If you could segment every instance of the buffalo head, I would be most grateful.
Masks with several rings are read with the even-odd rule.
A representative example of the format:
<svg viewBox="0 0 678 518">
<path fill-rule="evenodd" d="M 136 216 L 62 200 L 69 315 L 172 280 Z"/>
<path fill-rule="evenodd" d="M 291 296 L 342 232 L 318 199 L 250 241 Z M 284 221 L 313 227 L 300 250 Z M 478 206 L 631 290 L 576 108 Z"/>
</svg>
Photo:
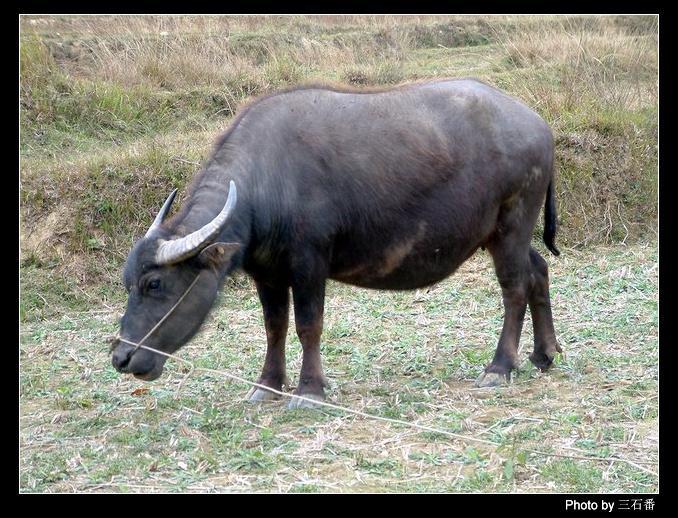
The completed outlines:
<svg viewBox="0 0 678 518">
<path fill-rule="evenodd" d="M 232 256 L 241 245 L 234 243 L 215 242 L 227 223 L 236 203 L 236 185 L 231 181 L 227 201 L 218 215 L 203 227 L 183 237 L 174 236 L 171 230 L 162 225 L 174 198 L 176 190 L 168 197 L 145 236 L 134 245 L 127 259 L 124 270 L 123 281 L 128 294 L 127 308 L 121 320 L 119 333 L 113 344 L 112 355 L 112 364 L 119 372 L 130 373 L 143 380 L 150 381 L 158 378 L 161 374 L 167 357 L 146 349 L 136 347 L 128 342 L 137 343 L 171 354 L 188 342 L 197 332 L 215 301 L 224 270 L 228 268 Z"/>
</svg>

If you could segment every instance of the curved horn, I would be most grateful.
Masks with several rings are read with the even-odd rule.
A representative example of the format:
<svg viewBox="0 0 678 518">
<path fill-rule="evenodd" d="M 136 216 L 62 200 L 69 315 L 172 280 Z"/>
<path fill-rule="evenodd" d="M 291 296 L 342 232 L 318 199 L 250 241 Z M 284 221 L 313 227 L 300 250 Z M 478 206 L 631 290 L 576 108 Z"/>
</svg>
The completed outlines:
<svg viewBox="0 0 678 518">
<path fill-rule="evenodd" d="M 147 231 L 144 237 L 148 237 L 162 222 L 166 216 L 169 211 L 178 190 L 174 189 L 170 194 L 164 203 L 160 210 L 155 219 Z"/>
<path fill-rule="evenodd" d="M 210 242 L 218 234 L 225 223 L 228 219 L 236 203 L 237 197 L 237 192 L 235 184 L 232 180 L 229 186 L 229 191 L 227 201 L 219 214 L 210 222 L 201 228 L 184 237 L 167 241 L 161 241 L 155 256 L 156 263 L 160 265 L 176 263 L 194 255 L 206 244 Z"/>
</svg>

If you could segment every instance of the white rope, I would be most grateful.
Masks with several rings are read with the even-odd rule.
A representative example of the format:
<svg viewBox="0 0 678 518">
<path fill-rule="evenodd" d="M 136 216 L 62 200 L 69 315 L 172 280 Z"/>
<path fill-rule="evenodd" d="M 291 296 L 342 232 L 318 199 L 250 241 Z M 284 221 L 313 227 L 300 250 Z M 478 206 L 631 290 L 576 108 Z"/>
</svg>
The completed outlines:
<svg viewBox="0 0 678 518">
<path fill-rule="evenodd" d="M 256 383 L 224 371 L 200 367 L 196 367 L 190 361 L 156 349 L 120 338 L 120 341 L 151 351 L 166 357 L 175 359 L 190 365 L 193 370 L 206 372 L 220 375 L 254 387 L 260 388 L 278 395 L 310 402 L 314 404 L 338 410 L 363 417 L 407 426 L 430 432 L 438 433 L 458 439 L 468 441 L 472 441 L 499 447 L 500 444 L 490 441 L 462 435 L 431 427 L 397 419 L 383 417 L 352 409 L 324 401 L 309 398 L 299 395 L 286 393 L 258 383 Z"/>
<path fill-rule="evenodd" d="M 196 367 L 192 362 L 165 352 L 143 345 L 144 341 L 167 319 L 183 300 L 193 287 L 199 278 L 200 272 L 191 284 L 172 307 L 154 327 L 138 342 L 133 342 L 117 335 L 114 339 L 134 346 L 133 354 L 140 348 L 189 364 L 191 368 L 189 374 L 196 370 L 220 375 L 282 396 L 310 402 L 315 405 L 323 406 L 371 419 L 403 425 L 426 431 L 437 433 L 462 440 L 477 442 L 494 446 L 500 446 L 494 442 L 462 435 L 431 427 L 401 420 L 383 417 L 344 407 L 323 401 L 309 398 L 299 395 L 289 394 L 258 383 L 253 382 L 224 371 L 200 367 Z"/>
<path fill-rule="evenodd" d="M 220 375 L 248 385 L 266 390 L 275 394 L 290 398 L 295 398 L 310 402 L 315 405 L 331 408 L 355 415 L 370 419 L 402 425 L 424 431 L 436 433 L 451 437 L 458 440 L 475 442 L 497 447 L 501 445 L 495 442 L 463 435 L 424 425 L 392 418 L 388 418 L 375 415 L 319 400 L 308 398 L 303 396 L 286 393 L 261 384 L 256 383 L 224 371 L 196 366 L 190 361 L 156 349 L 120 338 L 118 340 L 185 363 L 191 367 L 191 373 L 195 370 Z M 658 477 L 657 473 L 629 460 L 617 457 L 595 457 L 573 456 L 547 452 L 526 448 L 525 451 L 535 454 L 554 457 L 559 457 L 608 463 L 619 462 L 626 463 L 651 475 Z M 650 462 L 636 461 L 645 464 L 655 464 Z"/>
<path fill-rule="evenodd" d="M 347 413 L 379 421 L 402 425 L 424 431 L 436 433 L 464 441 L 475 442 L 497 447 L 501 445 L 495 442 L 463 435 L 432 427 L 398 419 L 382 417 L 320 400 L 305 397 L 300 395 L 290 394 L 248 380 L 224 371 L 196 366 L 190 361 L 142 344 L 169 316 L 183 300 L 196 283 L 200 275 L 199 273 L 191 284 L 169 311 L 163 317 L 138 343 L 124 339 L 118 335 L 113 339 L 135 346 L 133 353 L 142 348 L 160 355 L 186 363 L 191 367 L 189 375 L 196 370 L 219 375 L 281 396 L 310 402 L 315 405 L 331 408 Z M 614 457 L 581 457 L 558 454 L 529 449 L 524 450 L 528 452 L 548 456 L 562 457 L 601 462 L 623 462 L 654 476 L 658 476 L 656 473 L 633 462 L 622 458 Z"/>
</svg>

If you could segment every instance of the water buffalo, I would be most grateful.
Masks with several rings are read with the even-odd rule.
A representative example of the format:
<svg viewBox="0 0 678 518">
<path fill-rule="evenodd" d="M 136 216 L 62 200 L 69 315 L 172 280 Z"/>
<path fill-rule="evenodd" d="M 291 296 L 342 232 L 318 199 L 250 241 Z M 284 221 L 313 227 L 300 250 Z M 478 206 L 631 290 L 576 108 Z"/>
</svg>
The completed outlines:
<svg viewBox="0 0 678 518">
<path fill-rule="evenodd" d="M 259 98 L 239 112 L 192 183 L 183 208 L 165 220 L 175 193 L 171 194 L 145 236 L 134 245 L 125 264 L 123 280 L 130 297 L 111 360 L 117 370 L 150 381 L 161 375 L 166 357 L 130 345 L 146 336 L 146 345 L 172 354 L 191 339 L 205 319 L 227 275 L 241 268 L 254 280 L 263 309 L 268 346 L 259 383 L 280 390 L 286 382 L 285 349 L 291 287 L 297 333 L 303 348 L 303 361 L 295 394 L 322 401 L 326 382 L 319 357 L 326 279 L 374 289 L 407 290 L 425 287 L 448 277 L 481 246 L 490 252 L 501 288 L 505 310 L 503 326 L 494 358 L 475 383 L 481 387 L 504 383 L 518 363 L 518 344 L 526 308 L 529 303 L 534 329 L 534 349 L 529 358 L 542 371 L 550 367 L 558 348 L 553 327 L 546 262 L 530 243 L 541 210 L 544 206 L 544 242 L 552 253 L 559 254 L 554 242 L 556 219 L 553 185 L 553 141 L 550 127 L 526 105 L 477 79 L 435 80 L 379 90 L 355 90 L 311 85 L 301 86 Z M 277 397 L 264 389 L 255 389 L 248 396 L 253 402 Z M 308 405 L 304 399 L 292 398 L 290 408 Z"/>
</svg>

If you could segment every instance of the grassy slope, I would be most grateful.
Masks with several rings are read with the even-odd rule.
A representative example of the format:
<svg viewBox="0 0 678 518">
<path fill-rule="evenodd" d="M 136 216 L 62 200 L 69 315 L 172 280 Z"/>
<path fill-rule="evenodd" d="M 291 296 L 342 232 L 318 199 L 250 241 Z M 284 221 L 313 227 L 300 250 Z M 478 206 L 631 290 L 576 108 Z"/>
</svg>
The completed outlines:
<svg viewBox="0 0 678 518">
<path fill-rule="evenodd" d="M 649 491 L 657 488 L 657 479 L 633 466 L 527 455 L 523 449 L 550 447 L 564 455 L 616 455 L 633 460 L 656 460 L 656 364 L 657 360 L 656 253 L 642 243 L 652 241 L 656 223 L 656 28 L 649 18 L 397 18 L 77 18 L 23 19 L 21 53 L 22 116 L 21 125 L 21 489 L 27 491 L 181 489 L 315 491 L 417 490 L 584 491 Z M 556 138 L 561 257 L 552 263 L 556 325 L 567 354 L 556 371 L 542 378 L 528 369 L 509 390 L 484 392 L 469 390 L 471 381 L 491 356 L 501 322 L 500 293 L 484 255 L 465 266 L 461 273 L 428 292 L 385 294 L 332 285 L 323 347 L 327 370 L 335 384 L 330 397 L 344 405 L 490 438 L 503 445 L 496 449 L 467 445 L 341 415 L 285 412 L 280 405 L 253 408 L 241 401 L 247 387 L 225 384 L 213 376 L 194 374 L 175 392 L 185 372 L 177 363 L 149 392 L 131 395 L 141 385 L 118 375 L 109 367 L 103 339 L 115 330 L 115 316 L 125 305 L 119 270 L 134 238 L 142 234 L 170 189 L 186 185 L 237 108 L 247 98 L 300 80 L 317 79 L 371 85 L 442 76 L 476 76 L 499 86 L 532 104 L 552 126 Z M 181 354 L 201 365 L 225 368 L 255 379 L 263 352 L 263 327 L 254 291 L 246 279 L 235 279 L 205 332 Z M 291 333 L 289 372 L 299 371 L 299 343 Z M 631 247 L 599 248 L 598 244 L 624 241 Z M 523 355 L 529 350 L 530 325 L 526 322 Z"/>
<path fill-rule="evenodd" d="M 656 231 L 657 55 L 656 19 L 649 17 L 541 17 L 477 18 L 471 17 L 331 18 L 141 18 L 24 18 L 21 49 L 21 146 L 22 262 L 42 284 L 61 283 L 84 304 L 90 303 L 77 290 L 101 283 L 112 283 L 133 240 L 141 235 L 171 188 L 184 189 L 239 105 L 253 96 L 304 80 L 326 80 L 361 85 L 390 84 L 430 77 L 477 76 L 516 95 L 535 108 L 553 127 L 557 148 L 557 193 L 560 222 L 559 243 L 572 246 L 652 239 Z M 40 304 L 23 307 L 24 317 L 42 313 Z"/>
<path fill-rule="evenodd" d="M 496 442 L 498 447 L 461 441 L 330 411 L 287 411 L 282 403 L 251 405 L 242 399 L 248 387 L 208 374 L 190 371 L 187 365 L 169 360 L 164 377 L 150 385 L 118 374 L 110 366 L 104 339 L 115 332 L 118 304 L 21 327 L 21 489 L 25 491 L 468 491 L 656 492 L 657 478 L 626 462 L 599 462 L 569 458 L 578 456 L 619 457 L 656 472 L 658 455 L 657 398 L 657 260 L 655 248 L 637 245 L 580 252 L 568 249 L 560 259 L 550 259 L 555 325 L 565 353 L 553 371 L 541 376 L 527 363 L 508 389 L 472 389 L 472 381 L 492 355 L 501 324 L 500 294 L 488 256 L 480 254 L 464 265 L 459 273 L 432 289 L 413 292 L 376 292 L 330 283 L 322 348 L 332 402 L 382 416 L 398 418 Z M 263 358 L 265 339 L 260 309 L 253 286 L 241 279 L 237 287 L 228 289 L 203 332 L 179 355 L 198 366 L 225 370 L 255 380 Z M 293 380 L 300 368 L 301 350 L 295 334 L 289 331 L 288 370 Z M 526 360 L 531 348 L 531 323 L 527 317 L 520 356 Z M 531 454 L 528 449 L 550 452 L 564 457 Z"/>
</svg>

